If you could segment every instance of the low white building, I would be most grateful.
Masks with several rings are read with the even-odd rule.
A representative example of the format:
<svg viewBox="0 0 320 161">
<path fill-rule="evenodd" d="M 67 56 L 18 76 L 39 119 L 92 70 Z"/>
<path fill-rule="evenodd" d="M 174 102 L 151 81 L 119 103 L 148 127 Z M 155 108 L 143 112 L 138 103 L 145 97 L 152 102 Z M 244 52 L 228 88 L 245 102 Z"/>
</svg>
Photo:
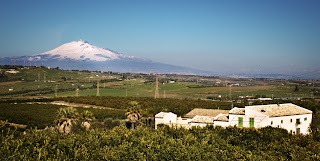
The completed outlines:
<svg viewBox="0 0 320 161">
<path fill-rule="evenodd" d="M 165 124 L 170 126 L 175 125 L 176 125 L 177 121 L 177 115 L 171 112 L 161 112 L 155 115 L 155 129 L 157 129 L 157 125 L 160 124 Z"/>
<path fill-rule="evenodd" d="M 155 115 L 155 128 L 157 128 L 157 125 L 161 124 L 165 124 L 171 126 L 189 128 L 193 126 L 197 126 L 202 127 L 209 125 L 214 125 L 214 121 L 219 119 L 221 120 L 218 124 L 225 125 L 225 120 L 222 120 L 222 114 L 225 118 L 230 110 L 207 109 L 204 109 L 196 108 L 186 114 L 184 118 L 180 117 L 177 117 L 177 115 L 173 113 L 169 112 L 161 112 Z"/>
<path fill-rule="evenodd" d="M 229 113 L 229 118 L 230 126 L 245 127 L 249 127 L 260 128 L 269 126 L 274 127 L 283 128 L 294 134 L 308 134 L 310 125 L 312 120 L 312 111 L 290 103 L 284 104 L 277 104 L 263 105 L 247 106 L 244 108 L 233 108 Z"/>
<path fill-rule="evenodd" d="M 308 134 L 310 125 L 312 120 L 312 111 L 309 110 L 291 103 L 284 104 L 276 104 L 264 105 L 246 106 L 245 108 L 241 108 L 235 107 L 229 111 L 228 110 L 206 109 L 195 109 L 186 114 L 186 118 L 177 117 L 176 114 L 169 112 L 162 112 L 158 113 L 155 117 L 155 127 L 159 124 L 176 125 L 174 126 L 189 128 L 193 126 L 197 126 L 202 127 L 209 125 L 220 126 L 225 127 L 232 126 L 241 127 L 256 128 L 260 128 L 269 126 L 278 128 L 282 128 L 288 130 L 288 132 L 295 134 Z"/>
</svg>

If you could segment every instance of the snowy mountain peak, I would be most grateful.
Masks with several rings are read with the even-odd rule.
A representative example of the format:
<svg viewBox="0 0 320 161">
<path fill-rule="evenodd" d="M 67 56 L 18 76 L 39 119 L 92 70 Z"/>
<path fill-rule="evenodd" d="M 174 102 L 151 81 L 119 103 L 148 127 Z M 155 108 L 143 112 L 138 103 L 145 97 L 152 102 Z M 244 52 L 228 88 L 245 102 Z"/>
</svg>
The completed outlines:
<svg viewBox="0 0 320 161">
<path fill-rule="evenodd" d="M 80 40 L 76 41 L 74 41 L 67 43 L 63 44 L 60 46 L 52 50 L 45 52 L 39 55 L 48 55 L 53 56 L 60 59 L 67 59 L 80 60 L 101 61 L 114 60 L 124 58 L 133 58 L 133 57 L 120 54 L 116 53 L 104 48 L 100 48 L 92 45 L 86 41 Z"/>
</svg>

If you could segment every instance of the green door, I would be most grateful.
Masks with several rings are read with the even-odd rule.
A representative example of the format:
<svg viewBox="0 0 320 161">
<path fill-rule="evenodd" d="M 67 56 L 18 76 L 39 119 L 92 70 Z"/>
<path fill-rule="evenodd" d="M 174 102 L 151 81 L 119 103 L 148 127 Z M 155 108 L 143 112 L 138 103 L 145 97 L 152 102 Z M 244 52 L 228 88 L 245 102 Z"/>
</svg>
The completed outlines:
<svg viewBox="0 0 320 161">
<path fill-rule="evenodd" d="M 250 118 L 249 120 L 249 124 L 252 129 L 254 126 L 254 118 Z"/>
<path fill-rule="evenodd" d="M 296 128 L 296 134 L 300 134 L 300 128 Z"/>
<path fill-rule="evenodd" d="M 243 127 L 243 119 L 244 118 L 240 117 L 238 119 L 238 127 Z"/>
</svg>

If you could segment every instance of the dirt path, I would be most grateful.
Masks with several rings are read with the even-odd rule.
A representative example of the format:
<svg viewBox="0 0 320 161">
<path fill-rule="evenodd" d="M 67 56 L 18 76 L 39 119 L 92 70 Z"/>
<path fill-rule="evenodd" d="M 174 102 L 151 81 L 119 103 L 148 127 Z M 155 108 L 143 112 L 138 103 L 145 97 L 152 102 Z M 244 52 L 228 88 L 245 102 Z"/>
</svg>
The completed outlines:
<svg viewBox="0 0 320 161">
<path fill-rule="evenodd" d="M 118 109 L 107 107 L 100 106 L 85 104 L 75 103 L 71 103 L 63 101 L 55 101 L 53 102 L 30 102 L 27 104 L 49 104 L 63 106 L 73 107 L 78 108 L 76 107 L 85 108 L 90 108 L 101 109 L 116 110 L 120 110 Z"/>
<path fill-rule="evenodd" d="M 13 127 L 22 128 L 24 129 L 27 128 L 27 125 L 20 124 L 12 123 L 5 121 L 1 121 L 0 119 L 0 125 L 8 125 Z"/>
<path fill-rule="evenodd" d="M 9 82 L 0 82 L 0 85 L 10 85 L 18 83 L 21 83 L 23 81 L 11 81 Z"/>
</svg>

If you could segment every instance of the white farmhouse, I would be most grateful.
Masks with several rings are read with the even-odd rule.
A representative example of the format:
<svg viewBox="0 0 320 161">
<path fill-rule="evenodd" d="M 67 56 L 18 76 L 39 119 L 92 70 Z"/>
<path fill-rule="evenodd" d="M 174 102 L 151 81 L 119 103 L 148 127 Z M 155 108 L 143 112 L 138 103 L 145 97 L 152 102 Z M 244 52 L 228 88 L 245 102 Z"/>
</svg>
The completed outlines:
<svg viewBox="0 0 320 161">
<path fill-rule="evenodd" d="M 310 125 L 312 120 L 312 111 L 290 103 L 284 104 L 257 105 L 253 106 L 245 106 L 245 108 L 241 108 L 235 107 L 229 111 L 228 110 L 206 109 L 200 109 L 196 108 L 185 115 L 185 118 L 177 117 L 177 115 L 173 113 L 169 112 L 161 112 L 155 115 L 155 126 L 157 127 L 158 124 L 166 124 L 172 126 L 189 128 L 193 126 L 197 126 L 202 127 L 209 125 L 220 126 L 224 127 L 233 126 L 239 127 L 258 128 L 266 127 L 268 126 L 286 129 L 289 132 L 295 134 L 308 134 Z"/>
<path fill-rule="evenodd" d="M 230 126 L 245 127 L 249 127 L 260 128 L 268 126 L 274 127 L 283 128 L 294 134 L 309 134 L 309 127 L 311 123 L 312 119 L 312 111 L 306 109 L 291 103 L 287 103 L 285 104 L 258 105 L 252 106 L 247 106 L 244 108 L 233 108 L 229 113 L 229 118 Z"/>
</svg>

